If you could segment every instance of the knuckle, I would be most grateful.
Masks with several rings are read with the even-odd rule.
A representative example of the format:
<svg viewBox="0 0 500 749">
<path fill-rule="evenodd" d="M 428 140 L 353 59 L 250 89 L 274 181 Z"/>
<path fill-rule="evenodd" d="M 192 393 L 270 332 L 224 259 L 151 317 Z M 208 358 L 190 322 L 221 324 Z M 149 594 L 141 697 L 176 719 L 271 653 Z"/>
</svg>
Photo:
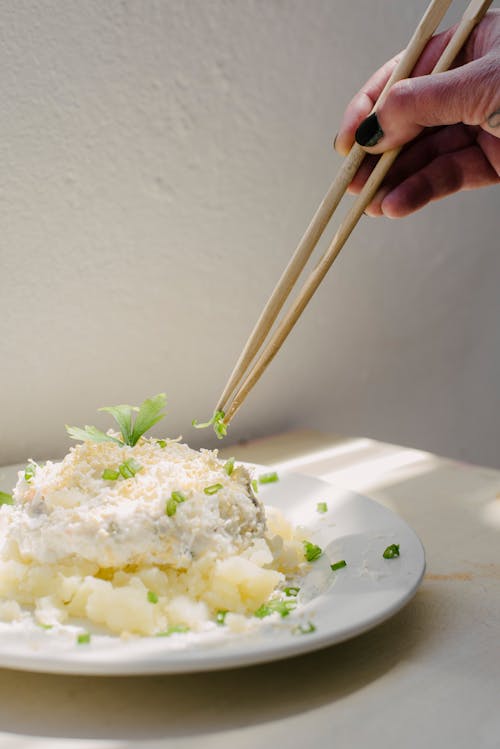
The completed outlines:
<svg viewBox="0 0 500 749">
<path fill-rule="evenodd" d="M 415 88 L 412 79 L 404 79 L 394 84 L 389 93 L 387 100 L 387 109 L 391 111 L 395 116 L 399 117 L 403 116 L 413 118 L 415 110 Z"/>
</svg>

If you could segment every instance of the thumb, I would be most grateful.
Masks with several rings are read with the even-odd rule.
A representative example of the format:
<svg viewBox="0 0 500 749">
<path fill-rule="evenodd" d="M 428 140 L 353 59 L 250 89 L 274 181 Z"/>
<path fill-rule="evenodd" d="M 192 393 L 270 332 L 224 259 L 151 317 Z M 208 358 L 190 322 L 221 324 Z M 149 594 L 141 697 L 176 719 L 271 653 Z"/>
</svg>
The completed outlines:
<svg viewBox="0 0 500 749">
<path fill-rule="evenodd" d="M 497 58 L 493 55 L 484 57 L 447 72 L 407 79 L 394 84 L 387 96 L 374 113 L 362 122 L 356 132 L 356 141 L 371 153 L 379 153 L 404 144 L 416 137 L 423 128 L 461 123 L 469 125 L 480 125 L 493 134 L 499 133 L 491 130 L 487 120 L 500 106 L 500 65 Z"/>
</svg>

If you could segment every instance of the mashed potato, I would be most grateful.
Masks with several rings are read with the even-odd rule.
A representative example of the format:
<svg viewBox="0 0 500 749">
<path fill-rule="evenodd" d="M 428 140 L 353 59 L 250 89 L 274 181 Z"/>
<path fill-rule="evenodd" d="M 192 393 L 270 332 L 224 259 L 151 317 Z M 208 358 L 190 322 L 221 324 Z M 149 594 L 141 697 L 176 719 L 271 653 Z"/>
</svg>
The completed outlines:
<svg viewBox="0 0 500 749">
<path fill-rule="evenodd" d="M 280 599 L 292 576 L 299 574 L 304 562 L 303 545 L 283 516 L 273 510 L 266 521 L 265 508 L 253 493 L 249 471 L 243 466 L 227 466 L 214 451 L 197 451 L 175 441 L 160 441 L 141 437 L 134 446 L 88 440 L 72 448 L 63 461 L 21 471 L 14 492 L 14 505 L 1 507 L 0 518 L 4 528 L 0 557 L 0 619 L 9 621 L 28 609 L 42 626 L 60 626 L 74 617 L 83 618 L 116 634 L 151 635 L 189 630 L 202 631 L 222 618 L 232 630 L 243 630 L 256 611 L 271 598 Z"/>
</svg>

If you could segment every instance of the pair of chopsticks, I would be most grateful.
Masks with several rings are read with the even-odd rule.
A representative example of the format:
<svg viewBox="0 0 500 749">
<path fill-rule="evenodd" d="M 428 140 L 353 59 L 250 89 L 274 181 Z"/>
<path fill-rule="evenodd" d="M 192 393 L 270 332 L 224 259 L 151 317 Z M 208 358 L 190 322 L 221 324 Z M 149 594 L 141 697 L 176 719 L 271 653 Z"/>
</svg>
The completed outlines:
<svg viewBox="0 0 500 749">
<path fill-rule="evenodd" d="M 297 248 L 263 310 L 230 376 L 215 410 L 224 413 L 224 423 L 228 424 L 281 347 L 336 258 L 400 152 L 401 147 L 387 151 L 381 156 L 359 195 L 343 220 L 331 243 L 317 265 L 312 271 L 260 354 L 256 357 L 300 275 L 343 196 L 367 153 L 355 143 L 311 221 Z M 411 39 L 404 54 L 394 70 L 372 111 L 376 109 L 395 82 L 409 77 L 425 47 L 447 12 L 452 0 L 432 0 Z M 443 72 L 449 69 L 474 28 L 483 17 L 493 0 L 471 0 L 447 46 L 433 69 L 432 74 Z"/>
</svg>

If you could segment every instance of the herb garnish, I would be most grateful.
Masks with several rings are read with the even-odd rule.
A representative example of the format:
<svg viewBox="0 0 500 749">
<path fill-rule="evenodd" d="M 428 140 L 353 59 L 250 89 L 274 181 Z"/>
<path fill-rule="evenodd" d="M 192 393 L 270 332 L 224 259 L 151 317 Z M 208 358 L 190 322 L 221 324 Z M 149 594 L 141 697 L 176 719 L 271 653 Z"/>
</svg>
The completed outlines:
<svg viewBox="0 0 500 749">
<path fill-rule="evenodd" d="M 317 560 L 323 553 L 322 548 L 306 540 L 303 541 L 304 549 L 304 554 L 307 561 L 310 562 Z"/>
<path fill-rule="evenodd" d="M 167 637 L 177 633 L 185 633 L 189 631 L 189 627 L 182 624 L 172 625 L 167 628 L 167 630 L 157 633 L 156 636 L 161 637 Z"/>
<path fill-rule="evenodd" d="M 142 465 L 138 463 L 135 459 L 131 458 L 118 466 L 118 470 L 107 468 L 103 470 L 102 477 L 103 479 L 112 481 L 116 480 L 121 476 L 126 479 L 134 477 L 138 471 L 142 470 Z"/>
<path fill-rule="evenodd" d="M 331 565 L 330 566 L 332 571 L 335 571 L 339 569 L 343 568 L 347 566 L 347 564 L 345 560 L 341 560 Z"/>
<path fill-rule="evenodd" d="M 283 618 L 289 615 L 291 611 L 295 609 L 297 604 L 295 601 L 272 600 L 262 605 L 254 612 L 254 616 L 262 619 L 274 613 L 279 613 L 282 618 Z"/>
<path fill-rule="evenodd" d="M 157 594 L 153 591 L 149 590 L 147 593 L 147 599 L 150 603 L 155 604 L 157 604 L 159 599 Z"/>
<path fill-rule="evenodd" d="M 6 504 L 10 505 L 14 504 L 14 501 L 12 495 L 2 491 L 0 491 L 0 505 L 2 505 Z"/>
<path fill-rule="evenodd" d="M 35 463 L 31 462 L 29 462 L 26 466 L 24 470 L 24 478 L 26 482 L 30 483 L 35 474 L 36 470 L 37 467 Z"/>
<path fill-rule="evenodd" d="M 216 614 L 216 623 L 219 625 L 225 625 L 225 620 L 228 613 L 228 610 L 218 610 Z"/>
<path fill-rule="evenodd" d="M 224 465 L 224 470 L 229 477 L 232 473 L 234 469 L 235 458 L 233 457 L 232 457 L 228 459 Z"/>
<path fill-rule="evenodd" d="M 198 429 L 206 428 L 212 426 L 216 435 L 218 439 L 223 439 L 227 434 L 227 425 L 224 421 L 225 413 L 223 410 L 215 410 L 210 420 L 203 423 L 199 423 L 195 418 L 192 422 L 192 426 Z"/>
<path fill-rule="evenodd" d="M 220 490 L 223 489 L 223 485 L 221 483 L 217 483 L 210 486 L 205 487 L 203 491 L 204 491 L 204 493 L 208 495 L 212 495 L 216 493 Z"/>
<path fill-rule="evenodd" d="M 91 639 L 91 634 L 88 632 L 84 633 L 82 633 L 77 636 L 76 640 L 77 644 L 86 644 L 90 643 Z"/>
<path fill-rule="evenodd" d="M 254 478 L 251 482 L 251 486 L 255 494 L 257 494 L 259 490 L 258 481 L 255 479 Z"/>
<path fill-rule="evenodd" d="M 100 442 L 110 441 L 122 445 L 135 446 L 140 438 L 155 424 L 165 416 L 161 412 L 166 406 L 166 397 L 163 392 L 153 397 L 145 400 L 140 406 L 120 405 L 101 408 L 97 410 L 110 413 L 118 424 L 121 435 L 121 440 L 103 432 L 94 426 L 87 425 L 83 428 L 66 426 L 66 430 L 71 438 L 76 440 Z M 137 412 L 134 423 L 132 418 L 133 412 Z"/>
<path fill-rule="evenodd" d="M 278 472 L 269 472 L 271 473 L 261 474 L 258 478 L 258 480 L 260 484 L 266 484 L 273 483 L 279 481 L 279 477 L 277 473 Z"/>
<path fill-rule="evenodd" d="M 284 590 L 285 595 L 291 597 L 296 597 L 298 594 L 301 588 L 292 586 L 293 587 L 285 587 Z"/>
<path fill-rule="evenodd" d="M 179 491 L 173 491 L 169 500 L 167 500 L 165 512 L 166 512 L 167 516 L 171 517 L 176 514 L 177 505 L 185 501 L 186 501 L 186 497 Z"/>
<path fill-rule="evenodd" d="M 326 502 L 318 502 L 316 508 L 317 512 L 320 513 L 326 513 L 328 509 L 327 504 Z"/>
<path fill-rule="evenodd" d="M 398 544 L 391 544 L 384 550 L 383 554 L 383 558 L 388 559 L 394 558 L 400 556 L 400 545 Z"/>
<path fill-rule="evenodd" d="M 121 471 L 107 468 L 103 470 L 102 477 L 105 480 L 113 481 L 118 479 L 120 475 L 120 472 Z"/>
<path fill-rule="evenodd" d="M 299 625 L 292 630 L 293 635 L 294 634 L 308 634 L 313 632 L 316 631 L 316 626 L 310 621 L 308 621 L 307 625 L 302 625 L 304 624 Z"/>
</svg>

